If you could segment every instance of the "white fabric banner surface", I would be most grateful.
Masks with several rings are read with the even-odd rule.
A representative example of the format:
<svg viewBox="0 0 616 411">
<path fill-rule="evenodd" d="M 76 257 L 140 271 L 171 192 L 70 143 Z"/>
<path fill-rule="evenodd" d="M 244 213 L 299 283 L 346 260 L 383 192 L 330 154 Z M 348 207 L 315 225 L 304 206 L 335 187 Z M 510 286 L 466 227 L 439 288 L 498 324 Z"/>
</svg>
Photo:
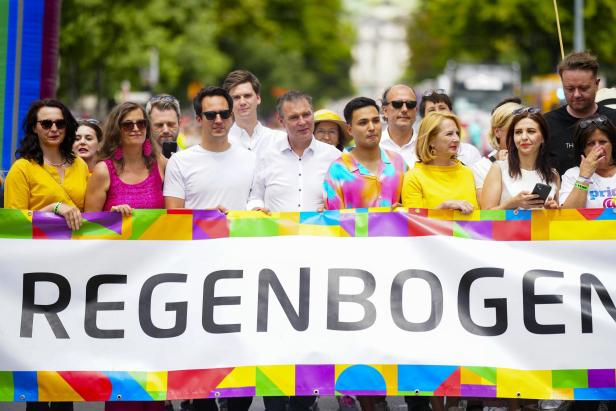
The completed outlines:
<svg viewBox="0 0 616 411">
<path fill-rule="evenodd" d="M 414 238 L 332 238 L 300 237 L 228 238 L 203 241 L 128 241 L 0 240 L 0 309 L 3 321 L 0 343 L 0 370 L 155 370 L 196 369 L 265 364 L 415 364 L 484 366 L 523 369 L 583 369 L 616 367 L 616 323 L 613 302 L 616 298 L 616 241 L 563 241 L 517 242 L 481 241 L 442 236 Z"/>
</svg>

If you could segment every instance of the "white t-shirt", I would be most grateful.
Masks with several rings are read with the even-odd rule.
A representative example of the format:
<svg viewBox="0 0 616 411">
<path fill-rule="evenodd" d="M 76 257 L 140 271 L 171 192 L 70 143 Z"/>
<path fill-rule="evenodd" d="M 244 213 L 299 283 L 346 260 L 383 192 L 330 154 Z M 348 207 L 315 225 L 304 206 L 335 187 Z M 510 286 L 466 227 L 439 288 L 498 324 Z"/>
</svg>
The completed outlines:
<svg viewBox="0 0 616 411">
<path fill-rule="evenodd" d="M 244 148 L 232 145 L 229 149 L 223 152 L 213 152 L 206 150 L 200 145 L 196 145 L 172 155 L 166 167 L 164 190 L 164 196 L 180 198 L 185 200 L 185 208 L 196 209 L 205 209 L 214 208 L 220 205 L 230 210 L 245 210 L 253 177 L 256 160 L 254 154 Z"/>
<path fill-rule="evenodd" d="M 612 200 L 616 195 L 616 175 L 605 178 L 595 173 L 591 176 L 585 208 L 616 208 L 616 199 Z M 576 181 L 580 173 L 579 167 L 573 167 L 566 171 L 562 178 L 561 189 L 559 198 L 559 202 L 563 204 L 573 189 Z"/>
<path fill-rule="evenodd" d="M 282 131 L 269 128 L 264 126 L 258 121 L 252 135 L 249 135 L 246 130 L 241 128 L 235 122 L 232 126 L 229 132 L 229 141 L 232 145 L 241 146 L 251 151 L 255 152 L 257 157 L 267 150 L 268 147 L 275 141 L 286 138 L 286 133 Z"/>
<path fill-rule="evenodd" d="M 483 187 L 484 181 L 493 163 L 488 157 L 496 155 L 497 151 L 495 150 L 489 153 L 487 157 L 483 157 L 478 161 L 474 163 L 469 166 L 473 172 L 474 177 L 475 181 L 475 185 L 477 189 L 481 189 Z"/>
<path fill-rule="evenodd" d="M 501 204 L 523 191 L 532 192 L 537 183 L 541 183 L 545 184 L 545 182 L 537 172 L 536 170 L 532 170 L 532 171 L 521 169 L 521 178 L 513 178 L 509 175 L 508 160 L 497 160 L 494 164 L 498 165 L 501 169 L 502 189 L 500 203 Z M 553 182 L 549 183 L 551 189 L 548 198 L 553 198 L 557 192 L 557 185 Z"/>
<path fill-rule="evenodd" d="M 318 141 L 313 137 L 311 144 L 300 157 L 292 150 L 286 137 L 277 141 L 258 159 L 253 183 L 247 208 L 251 209 L 259 207 L 264 207 L 274 212 L 287 211 L 315 211 L 324 205 L 324 197 L 323 184 L 325 176 L 332 162 L 339 158 L 341 154 L 334 146 Z"/>
</svg>

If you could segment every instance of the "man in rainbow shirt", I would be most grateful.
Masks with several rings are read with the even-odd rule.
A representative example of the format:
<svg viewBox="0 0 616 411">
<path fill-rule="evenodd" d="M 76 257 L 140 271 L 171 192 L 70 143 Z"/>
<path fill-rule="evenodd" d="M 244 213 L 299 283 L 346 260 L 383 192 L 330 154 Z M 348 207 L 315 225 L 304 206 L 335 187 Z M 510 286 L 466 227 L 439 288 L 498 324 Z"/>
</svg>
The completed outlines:
<svg viewBox="0 0 616 411">
<path fill-rule="evenodd" d="M 404 175 L 408 168 L 400 154 L 379 148 L 382 128 L 377 103 L 372 99 L 364 97 L 357 97 L 348 102 L 344 109 L 344 116 L 350 133 L 355 141 L 356 147 L 345 153 L 331 165 L 324 181 L 325 197 L 325 209 L 333 209 L 379 207 L 394 207 L 399 205 Z"/>
</svg>

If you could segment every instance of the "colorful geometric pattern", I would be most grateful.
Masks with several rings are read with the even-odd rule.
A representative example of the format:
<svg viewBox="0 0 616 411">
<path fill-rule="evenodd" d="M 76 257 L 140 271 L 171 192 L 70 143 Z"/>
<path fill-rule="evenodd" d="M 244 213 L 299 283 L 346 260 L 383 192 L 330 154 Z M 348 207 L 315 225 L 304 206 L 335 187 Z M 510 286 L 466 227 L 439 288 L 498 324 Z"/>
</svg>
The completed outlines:
<svg viewBox="0 0 616 411">
<path fill-rule="evenodd" d="M 123 217 L 116 213 L 83 213 L 84 223 L 79 231 L 71 232 L 62 218 L 51 213 L 4 209 L 0 211 L 0 238 L 88 240 L 93 239 L 118 240 L 201 240 L 232 237 L 305 236 L 349 237 L 412 237 L 440 235 L 479 240 L 515 241 L 568 240 L 599 240 L 616 239 L 616 209 L 510 210 L 480 210 L 465 216 L 456 211 L 399 208 L 392 212 L 389 208 L 371 208 L 313 212 L 282 212 L 269 215 L 255 211 L 232 211 L 225 215 L 216 210 L 135 210 L 132 217 Z"/>
<path fill-rule="evenodd" d="M 135 400 L 144 401 L 170 399 L 233 397 L 237 396 L 324 395 L 379 395 L 488 397 L 577 400 L 616 399 L 615 369 L 581 370 L 541 370 L 527 371 L 499 368 L 416 365 L 348 365 L 292 365 L 254 366 L 200 370 L 149 372 L 0 372 L 0 401 L 114 401 Z"/>
<path fill-rule="evenodd" d="M 292 365 L 262 365 L 199 370 L 183 370 L 152 372 L 124 371 L 59 372 L 49 371 L 0 371 L 0 401 L 108 401 L 230 397 L 260 395 L 380 395 L 455 396 L 581 400 L 616 399 L 616 369 L 544 370 L 520 370 L 476 366 L 346 364 Z M 74 234 L 68 230 L 62 218 L 49 213 L 14 210 L 0 210 L 0 238 L 18 239 L 199 240 L 230 237 L 296 236 L 363 237 L 395 236 L 410 237 L 440 235 L 483 240 L 514 241 L 616 239 L 616 209 L 587 210 L 478 211 L 466 216 L 451 211 L 410 209 L 359 209 L 323 212 L 275 213 L 269 216 L 259 212 L 233 211 L 226 215 L 210 210 L 135 210 L 132 218 L 113 213 L 86 213 L 84 226 Z"/>
</svg>

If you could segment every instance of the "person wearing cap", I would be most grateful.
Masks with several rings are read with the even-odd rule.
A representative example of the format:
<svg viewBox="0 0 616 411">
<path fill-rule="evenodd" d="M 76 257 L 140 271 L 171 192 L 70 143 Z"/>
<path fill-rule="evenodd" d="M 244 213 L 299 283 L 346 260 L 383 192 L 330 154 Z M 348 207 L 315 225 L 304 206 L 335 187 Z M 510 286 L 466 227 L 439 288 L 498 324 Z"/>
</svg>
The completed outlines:
<svg viewBox="0 0 616 411">
<path fill-rule="evenodd" d="M 229 132 L 229 142 L 234 145 L 243 147 L 253 152 L 258 157 L 270 146 L 272 142 L 280 140 L 286 137 L 283 131 L 272 129 L 261 124 L 258 120 L 257 109 L 261 102 L 260 91 L 261 84 L 256 76 L 252 73 L 246 70 L 235 70 L 228 74 L 223 83 L 223 87 L 233 99 L 233 109 L 235 122 L 232 126 Z"/>
<path fill-rule="evenodd" d="M 600 80 L 598 77 L 599 65 L 596 57 L 587 52 L 577 52 L 567 55 L 558 66 L 558 70 L 561 80 L 565 97 L 567 104 L 546 114 L 545 119 L 548 125 L 550 140 L 547 147 L 553 165 L 561 176 L 569 169 L 578 165 L 580 160 L 575 155 L 573 139 L 574 126 L 581 119 L 597 114 L 604 114 L 612 123 L 616 124 L 616 111 L 595 102 L 597 92 Z"/>
<path fill-rule="evenodd" d="M 408 168 L 401 156 L 397 153 L 385 150 L 379 147 L 382 130 L 378 104 L 372 99 L 363 97 L 357 97 L 348 102 L 344 109 L 344 114 L 348 129 L 355 140 L 356 145 L 352 150 L 342 153 L 341 158 L 332 163 L 324 181 L 325 199 L 325 207 L 330 210 L 347 208 L 390 207 L 400 204 L 400 199 L 404 175 Z"/>
<path fill-rule="evenodd" d="M 335 146 L 338 150 L 343 151 L 346 146 L 351 142 L 352 138 L 347 129 L 347 125 L 338 114 L 330 110 L 324 109 L 314 112 L 314 122 L 315 124 L 314 135 L 316 139 L 325 143 Z"/>
</svg>

